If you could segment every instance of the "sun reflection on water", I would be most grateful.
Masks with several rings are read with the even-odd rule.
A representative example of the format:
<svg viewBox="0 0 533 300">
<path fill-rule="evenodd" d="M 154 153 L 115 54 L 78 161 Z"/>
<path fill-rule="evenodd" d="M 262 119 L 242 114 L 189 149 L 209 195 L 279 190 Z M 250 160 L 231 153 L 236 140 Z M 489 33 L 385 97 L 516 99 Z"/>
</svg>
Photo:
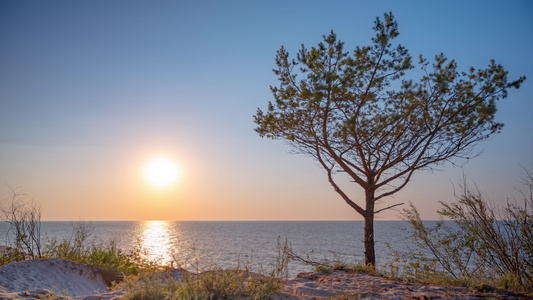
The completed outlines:
<svg viewBox="0 0 533 300">
<path fill-rule="evenodd" d="M 174 249 L 173 241 L 177 233 L 173 227 L 172 222 L 166 221 L 146 221 L 141 223 L 141 233 L 140 237 L 141 249 L 144 251 L 140 254 L 146 259 L 164 265 L 170 265 L 173 261 L 174 252 L 173 247 Z"/>
</svg>

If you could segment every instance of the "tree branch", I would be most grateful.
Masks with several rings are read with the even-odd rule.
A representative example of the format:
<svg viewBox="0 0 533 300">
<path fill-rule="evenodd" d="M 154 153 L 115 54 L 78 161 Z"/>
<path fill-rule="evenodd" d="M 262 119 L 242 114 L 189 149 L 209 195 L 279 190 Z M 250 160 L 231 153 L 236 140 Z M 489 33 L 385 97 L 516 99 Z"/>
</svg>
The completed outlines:
<svg viewBox="0 0 533 300">
<path fill-rule="evenodd" d="M 405 203 L 397 203 L 399 204 L 395 204 L 385 208 L 375 211 L 374 214 L 377 214 L 385 210 L 390 209 L 397 206 L 403 205 Z"/>
</svg>

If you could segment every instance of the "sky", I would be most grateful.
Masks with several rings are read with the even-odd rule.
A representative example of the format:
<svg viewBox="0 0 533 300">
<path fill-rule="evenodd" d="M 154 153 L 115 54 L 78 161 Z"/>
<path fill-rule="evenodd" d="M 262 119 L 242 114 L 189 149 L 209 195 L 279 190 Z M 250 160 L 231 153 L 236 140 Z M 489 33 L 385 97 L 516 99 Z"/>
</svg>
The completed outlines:
<svg viewBox="0 0 533 300">
<path fill-rule="evenodd" d="M 41 204 L 43 220 L 359 220 L 360 216 L 337 195 L 327 181 L 326 173 L 311 158 L 293 153 L 286 142 L 260 138 L 254 131 L 253 115 L 273 99 L 269 86 L 279 85 L 274 72 L 276 52 L 282 45 L 294 56 L 302 44 L 311 47 L 322 41 L 322 36 L 333 30 L 348 49 L 370 44 L 374 19 L 392 10 L 399 25 L 400 36 L 396 39 L 415 57 L 422 53 L 428 59 L 441 52 L 458 62 L 459 69 L 484 68 L 493 58 L 508 70 L 510 79 L 528 76 L 520 90 L 511 90 L 508 98 L 499 102 L 496 120 L 505 124 L 502 132 L 476 146 L 480 156 L 467 162 L 458 160 L 459 168 L 447 163 L 434 172 L 418 172 L 404 190 L 377 204 L 379 208 L 402 202 L 412 202 L 426 219 L 437 219 L 438 201 L 454 201 L 454 189 L 465 173 L 496 205 L 517 197 L 516 190 L 524 167 L 533 170 L 533 58 L 533 1 L 165 1 L 0 1 L 0 199 L 9 199 L 9 186 Z M 149 162 L 162 156 L 178 164 L 179 175 L 175 183 L 162 188 L 144 179 L 143 171 Z M 399 210 L 388 210 L 377 215 L 376 220 L 399 219 Z M 347 192 L 361 205 L 365 193 L 355 185 Z"/>
</svg>

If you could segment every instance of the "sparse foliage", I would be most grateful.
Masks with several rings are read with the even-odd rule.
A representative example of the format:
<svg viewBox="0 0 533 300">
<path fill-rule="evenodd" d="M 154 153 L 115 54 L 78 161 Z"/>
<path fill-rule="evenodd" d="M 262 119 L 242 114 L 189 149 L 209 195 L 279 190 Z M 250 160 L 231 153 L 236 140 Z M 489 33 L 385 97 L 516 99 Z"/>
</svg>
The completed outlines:
<svg viewBox="0 0 533 300">
<path fill-rule="evenodd" d="M 375 214 L 399 204 L 377 209 L 377 202 L 399 191 L 406 186 L 416 171 L 432 168 L 454 158 L 471 158 L 477 154 L 472 149 L 477 143 L 500 131 L 503 125 L 495 121 L 496 101 L 507 97 L 508 88 L 518 88 L 525 77 L 509 83 L 505 69 L 493 61 L 484 69 L 471 68 L 465 72 L 459 71 L 456 61 L 447 59 L 443 54 L 436 55 L 433 64 L 421 56 L 418 63 L 424 75 L 416 81 L 406 75 L 415 66 L 406 47 L 391 44 L 399 34 L 398 25 L 392 14 L 388 12 L 382 20 L 377 18 L 373 29 L 376 33 L 370 46 L 356 47 L 351 55 L 333 31 L 316 47 L 309 49 L 302 45 L 295 59 L 290 59 L 288 51 L 283 47 L 277 52 L 275 73 L 280 81 L 279 87 L 271 87 L 275 102 L 269 103 L 266 111 L 259 109 L 254 117 L 257 133 L 262 137 L 286 140 L 299 153 L 313 157 L 326 171 L 329 182 L 346 203 L 365 218 L 365 263 L 375 265 L 373 221 Z M 362 203 L 348 193 L 344 187 L 347 182 L 354 182 L 364 190 L 365 199 Z"/>
<path fill-rule="evenodd" d="M 524 181 L 527 190 L 521 190 L 522 199 L 516 202 L 508 200 L 507 204 L 504 208 L 499 208 L 492 205 L 478 188 L 468 185 L 465 179 L 460 186 L 460 192 L 457 196 L 457 201 L 450 203 L 441 203 L 443 208 L 437 212 L 445 218 L 453 221 L 454 227 L 439 221 L 435 227 L 426 227 L 421 220 L 418 212 L 414 206 L 404 210 L 404 216 L 412 224 L 411 237 L 419 248 L 430 252 L 433 259 L 429 259 L 422 255 L 418 257 L 433 262 L 433 267 L 430 273 L 444 272 L 457 280 L 466 280 L 477 279 L 508 289 L 531 291 L 533 287 L 533 174 L 526 170 Z M 415 263 L 420 264 L 421 259 Z"/>
<path fill-rule="evenodd" d="M 138 252 L 126 253 L 119 249 L 115 241 L 110 241 L 106 244 L 97 242 L 91 239 L 94 232 L 94 228 L 91 223 L 80 222 L 76 224 L 73 224 L 72 233 L 70 237 L 60 240 L 54 237 L 48 239 L 43 248 L 43 256 L 50 258 L 58 258 L 92 265 L 104 269 L 117 272 L 121 272 L 125 274 L 137 274 L 141 268 L 149 267 L 147 263 L 143 262 Z"/>
<path fill-rule="evenodd" d="M 40 204 L 32 200 L 28 200 L 25 194 L 20 192 L 13 188 L 9 187 L 10 194 L 9 198 L 0 203 L 0 218 L 5 222 L 9 223 L 9 227 L 7 236 L 14 238 L 13 244 L 16 252 L 21 252 L 15 257 L 23 258 L 27 255 L 32 258 L 41 257 L 41 209 Z"/>
</svg>

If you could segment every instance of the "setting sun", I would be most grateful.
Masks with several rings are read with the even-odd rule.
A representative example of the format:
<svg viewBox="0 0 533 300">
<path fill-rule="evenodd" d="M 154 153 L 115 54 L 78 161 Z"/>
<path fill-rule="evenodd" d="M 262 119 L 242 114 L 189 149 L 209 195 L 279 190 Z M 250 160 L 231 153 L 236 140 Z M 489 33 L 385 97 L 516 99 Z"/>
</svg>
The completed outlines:
<svg viewBox="0 0 533 300">
<path fill-rule="evenodd" d="M 165 187 L 170 185 L 175 182 L 178 177 L 179 173 L 178 167 L 172 160 L 164 158 L 159 158 L 149 162 L 144 171 L 145 177 L 149 183 L 155 186 L 160 187 Z"/>
</svg>

